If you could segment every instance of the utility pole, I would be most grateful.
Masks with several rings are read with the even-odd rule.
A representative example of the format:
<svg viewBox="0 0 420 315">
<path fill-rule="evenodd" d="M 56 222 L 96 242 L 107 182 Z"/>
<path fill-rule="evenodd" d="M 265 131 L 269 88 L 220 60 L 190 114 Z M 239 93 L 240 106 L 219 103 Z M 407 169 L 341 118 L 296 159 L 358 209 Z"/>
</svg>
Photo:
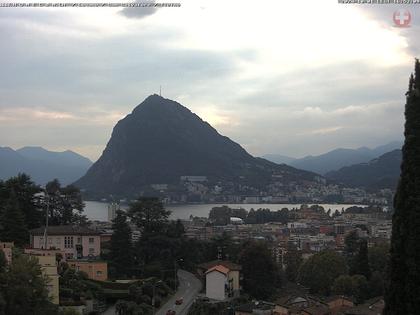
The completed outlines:
<svg viewBox="0 0 420 315">
<path fill-rule="evenodd" d="M 47 229 L 48 231 L 48 226 L 49 208 L 49 196 L 47 191 L 45 188 L 45 197 L 47 202 L 46 207 L 46 223 L 44 233 L 44 249 L 47 249 L 47 243 L 48 234 Z"/>
</svg>

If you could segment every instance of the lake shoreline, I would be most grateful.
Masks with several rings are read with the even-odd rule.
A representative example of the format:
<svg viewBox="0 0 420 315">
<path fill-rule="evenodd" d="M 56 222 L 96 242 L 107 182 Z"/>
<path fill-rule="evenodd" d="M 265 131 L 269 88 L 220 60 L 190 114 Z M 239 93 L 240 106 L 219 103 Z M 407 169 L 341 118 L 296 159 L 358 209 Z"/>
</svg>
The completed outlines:
<svg viewBox="0 0 420 315">
<path fill-rule="evenodd" d="M 276 211 L 285 208 L 290 210 L 298 208 L 303 204 L 310 206 L 313 205 L 318 205 L 324 207 L 325 210 L 331 209 L 331 211 L 339 210 L 340 212 L 344 209 L 354 206 L 366 207 L 366 205 L 354 204 L 332 204 L 300 203 L 276 204 L 260 203 L 256 204 L 230 203 L 213 203 L 209 204 L 197 203 L 193 204 L 189 203 L 187 204 L 166 204 L 164 205 L 166 209 L 171 211 L 170 219 L 174 220 L 178 219 L 187 220 L 192 216 L 201 217 L 208 217 L 210 210 L 214 207 L 219 207 L 225 205 L 234 208 L 242 208 L 248 211 L 252 209 L 256 210 L 261 208 L 270 210 L 271 211 Z M 89 201 L 85 200 L 85 209 L 84 214 L 91 220 L 108 221 L 108 202 Z M 125 204 L 120 204 L 122 209 L 128 208 L 129 203 Z"/>
</svg>

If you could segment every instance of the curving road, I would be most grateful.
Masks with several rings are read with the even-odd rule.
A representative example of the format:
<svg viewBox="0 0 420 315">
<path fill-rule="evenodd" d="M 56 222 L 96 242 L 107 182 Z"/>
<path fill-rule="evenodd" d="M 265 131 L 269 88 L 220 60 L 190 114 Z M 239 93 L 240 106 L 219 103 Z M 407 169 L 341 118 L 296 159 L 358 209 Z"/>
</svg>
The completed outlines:
<svg viewBox="0 0 420 315">
<path fill-rule="evenodd" d="M 193 274 L 188 272 L 184 270 L 178 270 L 179 286 L 177 291 L 175 295 L 166 303 L 158 310 L 156 311 L 155 315 L 166 315 L 168 310 L 175 310 L 177 315 L 187 315 L 189 309 L 196 297 L 200 291 L 202 285 L 200 280 L 196 278 Z M 175 301 L 180 298 L 183 298 L 183 303 L 180 305 L 175 305 Z"/>
</svg>

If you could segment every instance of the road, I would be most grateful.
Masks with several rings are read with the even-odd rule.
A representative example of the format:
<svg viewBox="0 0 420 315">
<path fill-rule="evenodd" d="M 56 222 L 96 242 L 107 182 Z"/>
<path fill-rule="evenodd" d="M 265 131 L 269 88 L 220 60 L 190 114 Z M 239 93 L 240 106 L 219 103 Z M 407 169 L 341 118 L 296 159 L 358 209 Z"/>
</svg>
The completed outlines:
<svg viewBox="0 0 420 315">
<path fill-rule="evenodd" d="M 175 295 L 170 298 L 158 311 L 157 309 L 155 315 L 166 315 L 168 310 L 175 310 L 177 315 L 187 315 L 189 309 L 198 293 L 200 292 L 201 288 L 201 282 L 192 274 L 186 271 L 182 270 L 178 270 L 179 286 L 177 291 Z M 105 311 L 102 315 L 115 315 L 115 305 L 113 305 Z M 175 305 L 175 301 L 182 297 L 183 299 L 183 304 L 179 305 Z"/>
<path fill-rule="evenodd" d="M 115 304 L 113 305 L 106 310 L 106 311 L 101 314 L 103 315 L 115 315 L 116 313 L 116 311 Z"/>
<path fill-rule="evenodd" d="M 184 270 L 178 270 L 179 286 L 177 291 L 175 295 L 157 311 L 156 310 L 156 315 L 166 315 L 168 310 L 175 310 L 177 315 L 187 315 L 189 309 L 197 295 L 201 289 L 201 281 L 196 278 L 193 274 L 188 272 Z M 183 303 L 180 305 L 175 305 L 175 301 L 180 298 L 183 298 Z"/>
</svg>

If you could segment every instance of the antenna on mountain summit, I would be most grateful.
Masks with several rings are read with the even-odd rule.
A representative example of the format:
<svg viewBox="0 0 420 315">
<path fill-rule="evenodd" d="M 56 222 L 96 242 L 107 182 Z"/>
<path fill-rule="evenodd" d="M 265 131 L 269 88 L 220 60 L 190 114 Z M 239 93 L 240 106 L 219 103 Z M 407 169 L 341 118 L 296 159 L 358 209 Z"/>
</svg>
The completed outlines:
<svg viewBox="0 0 420 315">
<path fill-rule="evenodd" d="M 159 96 L 161 96 L 161 85 L 160 87 L 160 91 Z"/>
</svg>

